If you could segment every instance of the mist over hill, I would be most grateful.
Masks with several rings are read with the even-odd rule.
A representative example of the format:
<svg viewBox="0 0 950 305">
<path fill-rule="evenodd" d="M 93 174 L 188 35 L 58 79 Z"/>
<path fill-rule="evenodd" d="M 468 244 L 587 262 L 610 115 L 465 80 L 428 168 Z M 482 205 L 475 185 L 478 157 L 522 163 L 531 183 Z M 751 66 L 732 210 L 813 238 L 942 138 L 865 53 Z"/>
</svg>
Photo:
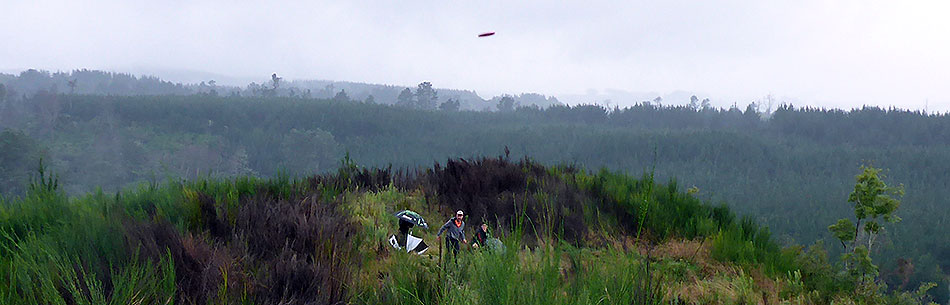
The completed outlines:
<svg viewBox="0 0 950 305">
<path fill-rule="evenodd" d="M 41 91 L 65 93 L 103 95 L 180 95 L 201 94 L 245 96 L 276 96 L 322 98 L 341 98 L 385 104 L 398 104 L 400 92 L 406 89 L 415 90 L 418 85 L 394 85 L 332 80 L 306 80 L 300 79 L 286 80 L 278 75 L 259 77 L 235 77 L 200 71 L 157 69 L 132 69 L 141 72 L 137 74 L 82 69 L 65 72 L 51 72 L 40 70 L 31 69 L 10 73 L 0 73 L 0 84 L 7 86 L 8 96 L 31 95 Z M 726 97 L 713 97 L 706 93 L 681 90 L 666 92 L 644 92 L 615 89 L 596 90 L 592 89 L 582 93 L 561 94 L 557 97 L 538 93 L 515 93 L 484 97 L 473 90 L 440 88 L 434 87 L 439 105 L 451 99 L 460 102 L 460 110 L 487 111 L 497 111 L 499 103 L 506 96 L 512 97 L 515 107 L 536 107 L 544 108 L 556 105 L 598 104 L 607 108 L 624 107 L 644 102 L 662 105 L 704 107 L 742 107 L 755 102 L 766 114 L 781 104 L 799 102 L 795 98 L 766 95 L 756 99 L 748 100 Z M 274 76 L 278 77 L 278 87 L 274 88 Z"/>
<path fill-rule="evenodd" d="M 417 86 L 403 86 L 327 80 L 285 80 L 277 74 L 241 84 L 243 78 L 231 77 L 210 73 L 174 70 L 160 70 L 156 72 L 169 76 L 172 81 L 149 74 L 138 76 L 131 74 L 82 69 L 68 72 L 52 72 L 30 69 L 18 73 L 8 74 L 0 73 L 0 84 L 5 85 L 5 95 L 12 99 L 35 95 L 39 92 L 97 95 L 121 95 L 125 96 L 148 95 L 210 95 L 214 96 L 291 97 L 333 99 L 333 98 L 384 104 L 399 104 L 399 96 L 405 89 L 416 90 Z M 460 110 L 497 111 L 498 101 L 507 96 L 512 98 L 516 106 L 536 106 L 542 108 L 561 104 L 556 98 L 534 93 L 524 93 L 491 97 L 486 100 L 471 90 L 434 88 L 436 107 L 449 100 L 458 101 Z"/>
</svg>

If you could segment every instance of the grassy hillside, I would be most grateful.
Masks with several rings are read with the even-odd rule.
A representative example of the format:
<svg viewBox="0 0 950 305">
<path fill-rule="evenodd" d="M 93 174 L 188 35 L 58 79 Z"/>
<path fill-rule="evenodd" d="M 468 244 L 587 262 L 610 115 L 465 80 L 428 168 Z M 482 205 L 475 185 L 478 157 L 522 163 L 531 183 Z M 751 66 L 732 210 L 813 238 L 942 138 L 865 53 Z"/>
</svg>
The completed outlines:
<svg viewBox="0 0 950 305">
<path fill-rule="evenodd" d="M 728 203 L 732 209 L 768 226 L 782 245 L 810 244 L 823 239 L 832 241 L 826 226 L 852 213 L 847 201 L 857 166 L 868 163 L 884 169 L 892 181 L 905 184 L 906 192 L 899 216 L 910 221 L 887 229 L 872 256 L 880 262 L 886 282 L 894 288 L 934 281 L 942 286 L 933 290 L 947 299 L 946 270 L 950 270 L 950 236 L 932 229 L 945 227 L 950 218 L 946 199 L 950 194 L 950 144 L 950 116 L 890 109 L 865 108 L 848 111 L 781 107 L 765 121 L 752 105 L 745 110 L 655 106 L 648 103 L 612 111 L 598 106 L 552 107 L 547 109 L 523 108 L 513 112 L 495 113 L 429 111 L 344 101 L 291 98 L 256 98 L 196 96 L 88 96 L 45 93 L 0 102 L 0 128 L 11 128 L 0 133 L 0 193 L 8 197 L 25 194 L 27 178 L 41 156 L 59 174 L 61 188 L 75 196 L 101 188 L 110 192 L 144 183 L 155 183 L 170 179 L 199 179 L 249 176 L 274 178 L 283 173 L 297 177 L 334 171 L 345 152 L 369 166 L 414 168 L 452 157 L 496 154 L 509 147 L 513 158 L 528 156 L 547 166 L 567 161 L 589 170 L 604 167 L 624 173 L 640 173 L 653 166 L 658 180 L 678 179 L 680 190 L 695 187 L 697 197 L 717 203 Z M 914 266 L 908 285 L 898 273 L 904 261 Z M 837 247 L 829 247 L 835 260 Z"/>
<path fill-rule="evenodd" d="M 36 176 L 26 196 L 0 203 L 0 303 L 9 304 L 632 304 L 684 303 L 691 304 L 885 304 L 915 304 L 923 300 L 919 294 L 894 292 L 886 295 L 882 287 L 860 282 L 829 263 L 820 248 L 780 248 L 765 230 L 747 218 L 738 218 L 725 206 L 712 206 L 678 190 L 676 183 L 659 184 L 649 175 L 639 179 L 611 171 L 592 173 L 570 167 L 548 167 L 526 160 L 515 162 L 500 158 L 449 161 L 424 170 L 402 171 L 360 168 L 346 158 L 336 172 L 304 179 L 243 177 L 148 184 L 118 193 L 97 192 L 69 198 L 46 173 Z M 397 229 L 393 213 L 404 208 L 419 212 L 435 227 L 458 209 L 467 211 L 469 227 L 487 220 L 492 234 L 504 241 L 505 251 L 475 250 L 465 247 L 456 261 L 434 242 L 435 228 L 413 230 L 434 246 L 424 255 L 412 255 L 393 250 L 384 240 Z"/>
</svg>

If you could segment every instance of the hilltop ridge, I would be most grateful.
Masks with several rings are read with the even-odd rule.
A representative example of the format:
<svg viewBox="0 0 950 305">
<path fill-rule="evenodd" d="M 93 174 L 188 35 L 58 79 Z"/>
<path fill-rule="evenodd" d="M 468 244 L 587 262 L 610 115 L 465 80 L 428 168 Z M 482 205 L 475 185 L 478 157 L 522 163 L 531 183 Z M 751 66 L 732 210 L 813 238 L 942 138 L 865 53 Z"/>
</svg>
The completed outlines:
<svg viewBox="0 0 950 305">
<path fill-rule="evenodd" d="M 148 185 L 110 195 L 100 192 L 70 199 L 58 187 L 55 179 L 42 172 L 27 196 L 0 205 L 0 230 L 4 235 L 0 252 L 0 276 L 11 285 L 0 286 L 0 298 L 7 303 L 83 303 L 276 304 L 593 304 L 608 299 L 613 303 L 656 304 L 664 303 L 695 304 L 775 303 L 820 304 L 866 300 L 877 302 L 920 302 L 922 296 L 907 294 L 882 295 L 879 291 L 862 289 L 848 276 L 836 274 L 817 248 L 806 252 L 799 248 L 779 249 L 767 231 L 747 218 L 737 218 L 726 206 L 711 206 L 669 184 L 656 184 L 649 174 L 640 179 L 606 171 L 591 174 L 571 167 L 546 167 L 526 159 L 516 162 L 501 158 L 453 159 L 425 170 L 366 169 L 345 158 L 338 172 L 299 180 L 286 178 L 260 179 L 245 177 L 221 180 L 181 181 Z M 416 210 L 435 225 L 458 209 L 467 211 L 469 224 L 488 223 L 492 234 L 502 240 L 508 251 L 463 250 L 457 261 L 450 261 L 444 251 L 415 255 L 393 250 L 384 240 L 396 231 L 394 212 L 404 209 Z M 437 246 L 434 227 L 413 232 Z"/>
</svg>

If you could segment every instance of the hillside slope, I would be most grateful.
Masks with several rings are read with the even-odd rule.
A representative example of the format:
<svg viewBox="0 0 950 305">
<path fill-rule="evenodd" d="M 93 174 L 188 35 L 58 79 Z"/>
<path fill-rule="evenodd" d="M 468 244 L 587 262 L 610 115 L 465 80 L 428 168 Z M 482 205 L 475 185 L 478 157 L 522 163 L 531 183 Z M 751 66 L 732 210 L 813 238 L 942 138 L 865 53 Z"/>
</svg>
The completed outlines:
<svg viewBox="0 0 950 305">
<path fill-rule="evenodd" d="M 706 304 L 740 304 L 919 303 L 923 299 L 907 292 L 884 295 L 880 289 L 864 287 L 826 262 L 820 249 L 779 248 L 767 232 L 748 219 L 739 219 L 725 206 L 710 206 L 670 184 L 656 184 L 649 175 L 639 179 L 607 171 L 591 173 L 569 167 L 546 167 L 527 160 L 515 162 L 502 158 L 455 159 L 418 172 L 360 168 L 345 158 L 338 172 L 299 180 L 242 178 L 144 185 L 135 190 L 106 195 L 102 191 L 70 199 L 57 187 L 58 181 L 41 172 L 25 197 L 0 204 L 0 283 L 0 302 L 7 304 L 582 304 L 648 304 L 671 303 Z M 465 248 L 456 260 L 433 239 L 437 226 L 458 208 L 467 211 L 469 227 L 485 221 L 504 245 L 503 251 Z M 385 239 L 397 230 L 393 213 L 405 208 L 419 212 L 433 225 L 427 230 L 417 227 L 413 232 L 434 246 L 422 256 L 392 250 Z"/>
<path fill-rule="evenodd" d="M 915 286 L 925 282 L 937 282 L 940 299 L 948 298 L 946 270 L 950 270 L 950 236 L 941 230 L 950 219 L 947 199 L 950 195 L 950 143 L 950 116 L 891 109 L 865 108 L 850 111 L 781 107 L 765 122 L 751 105 L 746 111 L 646 105 L 610 110 L 594 105 L 540 109 L 525 108 L 503 113 L 423 111 L 393 106 L 342 101 L 295 98 L 254 98 L 197 96 L 96 96 L 39 94 L 0 103 L 0 126 L 12 129 L 0 131 L 0 191 L 7 198 L 24 194 L 27 179 L 41 157 L 59 174 L 61 188 L 75 196 L 101 188 L 109 192 L 147 182 L 154 183 L 168 179 L 198 179 L 246 176 L 271 177 L 286 173 L 298 177 L 335 171 L 346 152 L 368 166 L 416 168 L 449 158 L 499 153 L 508 147 L 513 159 L 528 156 L 546 166 L 567 162 L 589 170 L 603 168 L 635 174 L 654 167 L 658 182 L 675 177 L 681 190 L 693 188 L 702 200 L 728 203 L 733 210 L 768 226 L 782 245 L 834 242 L 827 225 L 854 213 L 847 201 L 858 166 L 868 163 L 885 170 L 890 182 L 905 185 L 906 193 L 898 216 L 909 221 L 887 228 L 873 254 L 889 286 Z M 828 247 L 834 261 L 840 247 Z"/>
</svg>

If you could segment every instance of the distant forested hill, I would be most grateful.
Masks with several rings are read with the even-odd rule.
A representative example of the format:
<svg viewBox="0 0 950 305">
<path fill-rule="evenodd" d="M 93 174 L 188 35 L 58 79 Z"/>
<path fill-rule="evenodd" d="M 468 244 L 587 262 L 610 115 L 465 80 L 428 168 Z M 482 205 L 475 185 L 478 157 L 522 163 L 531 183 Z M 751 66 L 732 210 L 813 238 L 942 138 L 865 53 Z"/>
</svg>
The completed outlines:
<svg viewBox="0 0 950 305">
<path fill-rule="evenodd" d="M 194 88 L 178 83 L 168 82 L 152 76 L 145 76 L 137 77 L 131 74 L 89 70 L 77 70 L 70 72 L 57 72 L 53 73 L 30 69 L 15 75 L 0 73 L 0 82 L 5 88 L 5 94 L 11 98 L 22 96 L 31 96 L 41 91 L 59 93 L 114 95 L 179 95 L 192 94 L 197 92 Z"/>
<path fill-rule="evenodd" d="M 654 168 L 660 180 L 676 179 L 679 189 L 693 188 L 699 198 L 727 202 L 740 213 L 751 215 L 788 243 L 808 244 L 831 237 L 826 227 L 852 212 L 847 200 L 860 164 L 884 168 L 888 183 L 905 185 L 906 193 L 899 215 L 905 221 L 891 226 L 880 239 L 881 252 L 874 254 L 888 276 L 900 257 L 913 261 L 913 282 L 942 279 L 950 268 L 950 235 L 946 229 L 950 218 L 950 116 L 870 107 L 850 111 L 780 107 L 766 121 L 753 104 L 743 110 L 688 107 L 659 107 L 645 103 L 629 108 L 608 110 L 599 106 L 553 106 L 545 109 L 526 107 L 507 112 L 487 112 L 423 110 L 345 100 L 279 97 L 151 96 L 106 96 L 55 94 L 47 92 L 14 99 L 6 98 L 0 104 L 0 128 L 8 128 L 0 136 L 2 177 L 21 177 L 0 180 L 0 192 L 10 197 L 22 192 L 31 167 L 22 165 L 45 157 L 66 190 L 75 195 L 101 187 L 107 192 L 145 182 L 160 182 L 168 179 L 249 175 L 272 177 L 282 173 L 298 175 L 335 170 L 345 154 L 367 166 L 419 167 L 454 157 L 497 155 L 509 150 L 512 159 L 527 156 L 546 164 L 572 163 L 590 169 L 605 167 L 637 174 Z M 943 284 L 936 291 L 948 291 Z"/>
<path fill-rule="evenodd" d="M 15 75 L 0 73 L 0 83 L 4 88 L 0 91 L 0 95 L 13 99 L 36 95 L 36 93 L 133 96 L 148 95 L 183 95 L 316 98 L 357 101 L 384 104 L 409 104 L 416 108 L 427 108 L 418 103 L 412 102 L 419 97 L 419 86 L 412 87 L 339 81 L 317 80 L 285 80 L 276 74 L 261 78 L 260 82 L 251 82 L 245 86 L 221 85 L 213 79 L 187 84 L 171 82 L 154 76 L 136 76 L 131 74 L 82 69 L 68 72 L 52 72 L 30 69 Z M 485 111 L 497 111 L 499 102 L 505 97 L 510 98 L 514 106 L 526 106 L 547 107 L 561 104 L 556 98 L 534 93 L 526 93 L 498 96 L 485 100 L 473 91 L 430 87 L 434 91 L 426 98 L 433 98 L 430 110 L 439 109 L 445 102 L 456 103 L 457 107 L 450 109 Z M 401 96 L 405 90 L 409 90 L 409 96 Z M 423 81 L 420 86 L 424 84 L 433 85 Z"/>
</svg>

